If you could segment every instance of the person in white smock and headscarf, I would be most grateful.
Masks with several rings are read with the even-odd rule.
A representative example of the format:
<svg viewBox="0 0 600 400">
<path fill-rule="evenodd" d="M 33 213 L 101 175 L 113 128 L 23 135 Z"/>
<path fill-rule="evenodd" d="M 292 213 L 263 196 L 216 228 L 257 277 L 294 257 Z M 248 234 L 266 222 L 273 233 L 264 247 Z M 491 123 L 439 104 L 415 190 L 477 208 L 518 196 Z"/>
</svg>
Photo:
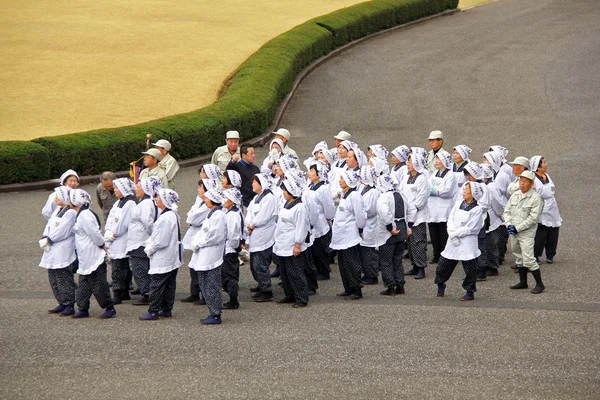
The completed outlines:
<svg viewBox="0 0 600 400">
<path fill-rule="evenodd" d="M 76 286 L 73 276 L 73 269 L 77 264 L 77 258 L 75 250 L 75 239 L 73 231 L 77 213 L 69 205 L 69 194 L 70 188 L 66 186 L 61 186 L 54 189 L 54 199 L 56 206 L 45 227 L 42 238 L 39 242 L 43 252 L 39 266 L 48 270 L 48 278 L 54 296 L 58 303 L 57 307 L 48 311 L 51 314 L 58 314 L 62 316 L 68 316 L 74 313 L 75 294 Z"/>
<path fill-rule="evenodd" d="M 70 204 L 77 213 L 76 222 L 74 230 L 76 247 L 79 260 L 77 273 L 79 274 L 79 284 L 77 288 L 76 295 L 78 310 L 72 317 L 77 318 L 89 318 L 90 299 L 93 294 L 100 307 L 105 311 L 100 315 L 101 319 L 113 318 L 116 314 L 107 279 L 107 267 L 105 258 L 107 247 L 100 231 L 100 218 L 90 209 L 91 201 L 90 195 L 83 190 L 78 189 L 70 191 Z"/>
<path fill-rule="evenodd" d="M 182 251 L 179 216 L 177 212 L 179 197 L 174 190 L 161 188 L 154 201 L 160 211 L 160 215 L 155 222 L 151 236 L 146 242 L 145 251 L 150 259 L 150 267 L 149 271 L 150 279 L 149 302 L 148 313 L 138 318 L 143 321 L 156 320 L 160 318 L 171 318 L 175 297 L 177 272 L 182 263 Z"/>
<path fill-rule="evenodd" d="M 104 240 L 109 248 L 109 255 L 112 260 L 112 275 L 113 303 L 119 304 L 124 300 L 130 300 L 129 288 L 132 275 L 129 265 L 129 259 L 127 255 L 127 235 L 131 213 L 136 205 L 133 182 L 126 178 L 120 178 L 113 181 L 113 183 L 118 201 L 114 204 L 109 213 L 105 228 Z"/>
<path fill-rule="evenodd" d="M 375 187 L 376 172 L 374 166 L 367 165 L 360 168 L 360 178 L 362 185 L 360 193 L 363 199 L 363 204 L 367 219 L 364 229 L 362 229 L 360 246 L 362 273 L 363 285 L 375 285 L 378 283 L 379 265 L 379 258 L 376 234 L 377 218 L 377 201 L 379 196 L 379 192 Z"/>
<path fill-rule="evenodd" d="M 61 186 L 65 186 L 69 189 L 74 189 L 78 187 L 80 182 L 78 174 L 74 170 L 70 169 L 61 175 L 60 179 L 59 179 Z M 55 200 L 56 198 L 56 193 L 54 190 L 49 196 L 42 210 L 42 214 L 47 221 L 48 221 L 58 207 Z"/>
<path fill-rule="evenodd" d="M 480 252 L 478 244 L 478 235 L 482 228 L 484 211 L 482 207 L 478 205 L 477 198 L 481 199 L 484 195 L 483 184 L 472 182 L 466 182 L 463 188 L 463 202 L 456 202 L 449 215 L 447 223 L 449 239 L 437 265 L 435 281 L 438 287 L 437 296 L 442 298 L 445 294 L 446 284 L 460 260 L 462 263 L 465 274 L 462 287 L 467 291 L 460 301 L 467 301 L 474 300 L 474 294 L 476 290 L 476 283 Z"/>
</svg>

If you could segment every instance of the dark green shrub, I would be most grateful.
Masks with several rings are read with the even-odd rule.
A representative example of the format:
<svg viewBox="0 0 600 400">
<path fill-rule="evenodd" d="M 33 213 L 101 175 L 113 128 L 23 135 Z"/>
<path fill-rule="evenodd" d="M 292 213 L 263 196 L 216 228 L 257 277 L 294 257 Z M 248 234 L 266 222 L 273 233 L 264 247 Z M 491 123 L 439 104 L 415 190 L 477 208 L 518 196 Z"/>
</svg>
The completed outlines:
<svg viewBox="0 0 600 400">
<path fill-rule="evenodd" d="M 26 141 L 2 141 L 0 147 L 0 175 L 1 183 L 6 184 L 28 182 L 48 179 L 51 177 L 50 172 L 50 159 L 48 150 L 37 144 Z"/>
</svg>

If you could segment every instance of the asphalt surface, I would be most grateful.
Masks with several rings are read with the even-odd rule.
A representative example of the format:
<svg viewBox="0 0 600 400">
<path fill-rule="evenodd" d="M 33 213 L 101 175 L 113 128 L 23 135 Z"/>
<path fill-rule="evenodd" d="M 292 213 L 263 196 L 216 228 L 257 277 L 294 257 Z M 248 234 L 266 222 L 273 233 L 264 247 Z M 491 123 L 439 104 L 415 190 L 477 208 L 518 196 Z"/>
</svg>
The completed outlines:
<svg viewBox="0 0 600 400">
<path fill-rule="evenodd" d="M 333 134 L 345 128 L 362 147 L 381 142 L 389 148 L 402 144 L 426 146 L 429 131 L 440 128 L 446 136 L 446 149 L 458 144 L 469 144 L 477 161 L 490 144 L 501 144 L 510 149 L 510 157 L 544 155 L 557 188 L 557 197 L 564 220 L 555 264 L 541 266 L 547 292 L 537 296 L 507 289 L 517 278 L 504 264 L 500 276 L 479 284 L 475 301 L 465 304 L 457 301 L 462 294 L 460 266 L 450 281 L 445 299 L 436 299 L 432 267 L 424 281 L 407 280 L 405 297 L 385 298 L 377 294 L 383 287 L 366 286 L 364 299 L 354 304 L 335 297 L 342 287 L 335 265 L 332 280 L 323 283 L 307 309 L 297 310 L 282 305 L 252 303 L 247 289 L 253 284 L 248 267 L 241 267 L 241 309 L 224 313 L 221 327 L 202 327 L 198 321 L 207 314 L 206 308 L 176 303 L 173 320 L 141 323 L 136 318 L 146 310 L 126 304 L 117 307 L 118 317 L 104 322 L 95 318 L 78 321 L 48 315 L 44 312 L 55 305 L 44 270 L 37 267 L 41 255 L 36 243 L 45 223 L 39 212 L 49 192 L 0 193 L 0 352 L 0 398 L 263 398 L 401 398 L 596 399 L 600 381 L 600 305 L 597 286 L 600 279 L 596 250 L 600 229 L 595 222 L 595 201 L 600 195 L 596 182 L 600 107 L 600 3 L 594 1 L 503 0 L 374 38 L 319 67 L 304 81 L 280 124 L 292 131 L 291 145 L 305 158 L 316 142 L 325 139 L 333 145 Z M 180 170 L 177 189 L 182 197 L 182 216 L 194 201 L 197 168 Z M 177 298 L 186 296 L 189 280 L 187 266 L 180 269 Z M 92 299 L 92 318 L 101 313 Z M 282 295 L 281 287 L 276 286 L 276 299 Z M 267 153 L 260 148 L 259 160 Z"/>
</svg>

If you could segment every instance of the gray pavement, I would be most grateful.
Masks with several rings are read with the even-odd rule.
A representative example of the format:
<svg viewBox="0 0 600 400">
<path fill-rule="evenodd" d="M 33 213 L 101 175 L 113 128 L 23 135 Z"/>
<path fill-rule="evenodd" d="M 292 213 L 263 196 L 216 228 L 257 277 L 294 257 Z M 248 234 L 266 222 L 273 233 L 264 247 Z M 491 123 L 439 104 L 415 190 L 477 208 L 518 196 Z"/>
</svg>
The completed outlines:
<svg viewBox="0 0 600 400">
<path fill-rule="evenodd" d="M 507 289 L 517 278 L 504 266 L 499 277 L 479 284 L 476 302 L 460 304 L 462 272 L 457 268 L 444 299 L 436 299 L 432 268 L 424 281 L 407 280 L 407 296 L 388 299 L 378 295 L 382 287 L 367 286 L 363 301 L 350 304 L 334 296 L 342 288 L 338 274 L 323 284 L 307 309 L 295 310 L 278 304 L 252 304 L 247 290 L 253 283 L 247 267 L 242 267 L 241 310 L 224 313 L 222 327 L 203 327 L 198 320 L 207 314 L 206 308 L 177 303 L 173 320 L 143 323 L 135 318 L 145 310 L 126 304 L 117 307 L 118 317 L 110 321 L 64 319 L 44 314 L 54 304 L 44 269 L 36 268 L 41 254 L 36 243 L 45 223 L 39 212 L 49 192 L 0 193 L 0 350 L 0 398 L 254 398 L 468 398 L 595 399 L 600 385 L 600 304 L 597 288 L 600 280 L 596 251 L 600 229 L 595 222 L 595 199 L 600 197 L 596 165 L 600 119 L 600 3 L 592 1 L 504 0 L 374 38 L 319 67 L 304 81 L 280 124 L 293 132 L 291 145 L 305 158 L 319 139 L 333 143 L 333 135 L 342 128 L 349 131 L 360 145 L 381 143 L 390 148 L 402 144 L 426 146 L 428 132 L 438 128 L 446 133 L 446 149 L 464 142 L 480 155 L 490 144 L 504 144 L 512 156 L 541 154 L 547 157 L 564 221 L 556 264 L 542 266 L 547 292 L 538 296 Z M 178 179 L 182 216 L 193 203 L 198 168 L 182 169 Z M 178 279 L 178 299 L 186 294 L 189 282 L 187 267 L 181 267 Z M 96 304 L 92 303 L 92 316 L 100 315 Z M 267 153 L 261 148 L 259 160 Z"/>
</svg>

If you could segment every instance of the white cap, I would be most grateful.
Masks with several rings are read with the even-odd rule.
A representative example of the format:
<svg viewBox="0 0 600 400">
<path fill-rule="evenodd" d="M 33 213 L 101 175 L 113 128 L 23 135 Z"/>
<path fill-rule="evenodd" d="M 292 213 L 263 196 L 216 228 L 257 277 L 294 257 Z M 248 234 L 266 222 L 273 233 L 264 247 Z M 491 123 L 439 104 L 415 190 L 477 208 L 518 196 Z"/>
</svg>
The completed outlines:
<svg viewBox="0 0 600 400">
<path fill-rule="evenodd" d="M 226 139 L 240 139 L 240 136 L 238 131 L 228 131 L 226 134 Z"/>
<path fill-rule="evenodd" d="M 534 172 L 527 170 L 525 171 L 524 171 L 518 176 L 523 177 L 524 177 L 532 181 L 536 180 L 535 179 L 535 175 Z"/>
<path fill-rule="evenodd" d="M 521 156 L 519 156 L 515 158 L 514 161 L 509 163 L 512 166 L 516 165 L 520 165 L 524 167 L 525 168 L 529 168 L 530 166 L 529 159 L 525 157 Z"/>
<path fill-rule="evenodd" d="M 433 130 L 435 131 L 431 131 L 429 135 L 428 140 L 439 139 L 443 139 L 443 134 L 442 132 L 438 130 Z"/>
<path fill-rule="evenodd" d="M 351 134 L 345 131 L 341 131 L 333 138 L 340 140 L 351 140 Z"/>
<path fill-rule="evenodd" d="M 165 150 L 170 151 L 171 149 L 171 145 L 169 141 L 162 139 L 161 139 L 156 142 L 157 143 L 152 143 L 152 145 L 164 148 Z"/>
<path fill-rule="evenodd" d="M 279 135 L 289 141 L 291 136 L 290 132 L 287 129 L 281 128 L 274 132 L 272 132 L 276 135 Z"/>
<path fill-rule="evenodd" d="M 158 160 L 162 160 L 163 156 L 161 152 L 158 149 L 154 148 L 150 148 L 152 149 L 148 149 L 146 152 L 142 152 L 142 154 L 147 154 L 152 156 Z"/>
</svg>

